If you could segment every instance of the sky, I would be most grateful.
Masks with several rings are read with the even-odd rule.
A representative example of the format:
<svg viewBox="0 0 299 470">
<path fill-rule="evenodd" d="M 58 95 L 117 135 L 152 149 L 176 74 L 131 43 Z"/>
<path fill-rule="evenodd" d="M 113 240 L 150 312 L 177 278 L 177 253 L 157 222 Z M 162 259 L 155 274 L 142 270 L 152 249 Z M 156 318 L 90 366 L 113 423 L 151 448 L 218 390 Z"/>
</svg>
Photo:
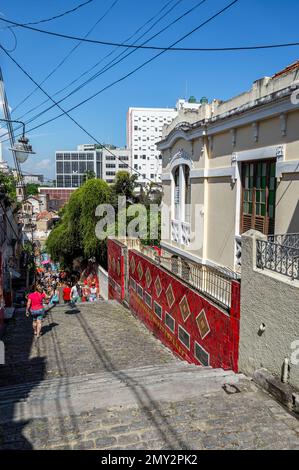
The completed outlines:
<svg viewBox="0 0 299 470">
<path fill-rule="evenodd" d="M 179 98 L 188 98 L 192 95 L 199 99 L 204 96 L 211 100 L 215 98 L 225 100 L 250 89 L 252 82 L 264 76 L 270 76 L 299 58 L 299 46 L 286 48 L 254 51 L 222 52 L 166 52 L 140 70 L 70 113 L 76 120 L 101 142 L 122 146 L 126 145 L 126 114 L 129 107 L 174 107 Z M 38 24 L 32 27 L 79 37 L 85 36 L 91 27 L 98 23 L 88 38 L 120 43 L 126 40 L 168 3 L 168 7 L 130 40 L 139 44 L 158 32 L 189 9 L 198 4 L 199 0 L 93 0 L 76 11 L 55 20 Z M 18 27 L 14 28 L 16 40 L 4 21 L 0 21 L 0 43 L 11 55 L 36 82 L 40 83 L 66 56 L 75 45 L 80 44 L 64 63 L 42 86 L 51 97 L 89 68 L 101 61 L 92 73 L 100 70 L 124 50 L 118 47 L 86 43 L 51 36 Z M 218 47 L 299 42 L 298 24 L 299 4 L 296 0 L 240 0 L 235 5 L 179 43 L 176 47 Z M 0 50 L 0 59 L 6 92 L 12 112 L 12 119 L 22 119 L 26 124 L 26 131 L 36 154 L 30 157 L 22 167 L 24 172 L 43 173 L 46 177 L 55 178 L 55 150 L 73 150 L 80 143 L 91 143 L 91 139 L 68 118 L 64 116 L 35 130 L 31 128 L 61 113 L 55 106 L 31 123 L 27 123 L 32 117 L 53 103 L 48 102 L 36 110 L 23 115 L 48 98 L 40 91 L 36 91 L 21 106 L 17 105 L 36 87 L 16 66 L 4 52 Z M 25 0 L 12 0 L 8 2 L 1 2 L 0 17 L 24 24 L 50 18 L 82 4 L 85 0 Z M 68 109 L 125 75 L 157 53 L 157 51 L 137 50 L 114 67 L 62 102 L 61 106 Z M 152 40 L 147 44 L 167 47 L 199 25 L 231 2 L 231 0 L 206 0 L 203 4 Z M 60 99 L 93 74 L 90 72 L 73 85 L 53 98 Z M 5 158 L 12 163 L 7 141 L 4 145 Z M 155 25 L 152 24 L 172 7 L 171 11 Z M 137 37 L 150 29 L 141 40 Z M 100 21 L 99 20 L 110 7 L 109 13 Z"/>
</svg>

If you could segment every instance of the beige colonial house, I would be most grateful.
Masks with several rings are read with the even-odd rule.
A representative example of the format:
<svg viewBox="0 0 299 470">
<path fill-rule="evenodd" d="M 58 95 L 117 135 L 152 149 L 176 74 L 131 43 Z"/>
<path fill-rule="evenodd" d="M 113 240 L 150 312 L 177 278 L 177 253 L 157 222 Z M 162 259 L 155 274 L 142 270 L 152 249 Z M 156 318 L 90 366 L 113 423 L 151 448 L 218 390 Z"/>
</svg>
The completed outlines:
<svg viewBox="0 0 299 470">
<path fill-rule="evenodd" d="M 241 234 L 252 228 L 266 235 L 299 232 L 299 61 L 271 77 L 265 77 L 254 82 L 250 90 L 227 101 L 215 100 L 208 104 L 204 99 L 201 106 L 194 110 L 182 109 L 172 123 L 163 129 L 163 140 L 157 145 L 162 154 L 163 173 L 162 247 L 165 255 L 179 256 L 202 264 L 222 266 L 238 272 L 241 262 Z"/>
</svg>

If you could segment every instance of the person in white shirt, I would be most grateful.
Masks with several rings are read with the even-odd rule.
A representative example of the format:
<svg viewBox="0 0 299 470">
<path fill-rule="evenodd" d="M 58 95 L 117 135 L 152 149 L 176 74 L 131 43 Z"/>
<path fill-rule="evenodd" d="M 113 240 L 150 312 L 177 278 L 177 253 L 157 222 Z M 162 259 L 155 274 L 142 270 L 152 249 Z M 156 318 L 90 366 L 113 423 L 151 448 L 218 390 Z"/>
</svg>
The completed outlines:
<svg viewBox="0 0 299 470">
<path fill-rule="evenodd" d="M 98 297 L 98 290 L 94 282 L 91 285 L 90 290 L 89 301 L 92 302 L 96 301 Z"/>
<path fill-rule="evenodd" d="M 71 293 L 70 298 L 71 296 L 70 302 L 73 307 L 80 298 L 79 287 L 77 283 L 74 283 L 71 289 Z"/>
</svg>

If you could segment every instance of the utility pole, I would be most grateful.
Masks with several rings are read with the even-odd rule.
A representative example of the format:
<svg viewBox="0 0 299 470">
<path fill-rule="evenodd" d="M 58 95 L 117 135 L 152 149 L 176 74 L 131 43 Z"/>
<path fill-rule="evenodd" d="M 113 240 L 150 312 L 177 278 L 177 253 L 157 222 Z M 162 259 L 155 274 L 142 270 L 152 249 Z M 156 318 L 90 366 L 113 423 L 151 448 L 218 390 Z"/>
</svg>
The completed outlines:
<svg viewBox="0 0 299 470">
<path fill-rule="evenodd" d="M 0 65 L 0 100 L 3 106 L 3 111 L 6 123 L 11 147 L 15 166 L 18 176 L 19 181 L 21 182 L 22 198 L 23 200 L 25 197 L 25 188 L 22 174 L 19 162 L 18 162 L 16 154 L 16 150 L 14 150 L 15 143 L 15 139 L 10 111 L 6 94 L 4 84 L 4 80 L 2 70 Z"/>
</svg>

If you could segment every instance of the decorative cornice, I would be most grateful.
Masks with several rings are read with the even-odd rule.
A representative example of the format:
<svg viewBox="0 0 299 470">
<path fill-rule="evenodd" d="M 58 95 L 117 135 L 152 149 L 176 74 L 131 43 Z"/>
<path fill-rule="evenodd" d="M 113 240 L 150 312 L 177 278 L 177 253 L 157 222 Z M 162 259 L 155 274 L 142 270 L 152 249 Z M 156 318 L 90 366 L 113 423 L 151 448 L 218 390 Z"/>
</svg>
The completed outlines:
<svg viewBox="0 0 299 470">
<path fill-rule="evenodd" d="M 232 161 L 238 161 L 236 162 L 255 160 L 270 158 L 283 158 L 285 154 L 285 145 L 278 145 L 274 146 L 270 146 L 247 150 L 232 153 Z"/>
<path fill-rule="evenodd" d="M 293 161 L 287 161 L 289 162 L 283 161 L 277 162 L 276 167 L 276 177 L 279 181 L 280 180 L 283 174 L 290 173 L 299 173 L 299 160 L 295 160 Z"/>
<path fill-rule="evenodd" d="M 193 162 L 192 158 L 185 150 L 181 148 L 170 158 L 170 163 L 169 161 L 170 166 L 170 170 L 171 170 L 175 167 L 181 164 L 187 164 L 191 169 L 193 166 Z"/>
<path fill-rule="evenodd" d="M 262 99 L 255 105 L 246 109 L 233 110 L 225 115 L 221 115 L 200 121 L 192 125 L 190 129 L 185 131 L 179 128 L 173 129 L 170 133 L 164 140 L 157 144 L 158 150 L 165 150 L 172 146 L 174 142 L 181 138 L 187 141 L 189 141 L 204 135 L 211 136 L 231 129 L 258 122 L 274 116 L 280 116 L 281 130 L 282 136 L 287 132 L 286 123 L 286 113 L 299 110 L 299 103 L 295 104 L 290 101 L 290 94 L 280 92 L 275 101 L 267 101 L 266 97 Z"/>
<path fill-rule="evenodd" d="M 206 178 L 227 177 L 231 177 L 233 180 L 235 177 L 235 167 L 221 167 L 221 168 L 199 169 L 195 170 L 191 170 L 190 175 L 190 179 L 197 178 Z"/>
</svg>

